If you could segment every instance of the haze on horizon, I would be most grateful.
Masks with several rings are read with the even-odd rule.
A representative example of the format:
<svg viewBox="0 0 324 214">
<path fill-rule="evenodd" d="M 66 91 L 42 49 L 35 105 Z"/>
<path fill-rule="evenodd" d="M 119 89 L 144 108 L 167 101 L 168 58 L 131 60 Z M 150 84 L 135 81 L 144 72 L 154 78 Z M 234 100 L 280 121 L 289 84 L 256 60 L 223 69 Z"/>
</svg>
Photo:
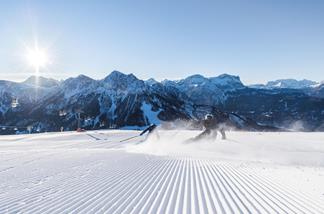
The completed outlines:
<svg viewBox="0 0 324 214">
<path fill-rule="evenodd" d="M 55 1 L 18 0 L 3 2 L 0 11 L 1 46 L 0 53 L 0 79 L 21 81 L 36 73 L 22 58 L 26 48 L 33 45 L 36 41 L 39 46 L 48 52 L 49 64 L 40 69 L 39 75 L 58 79 L 62 79 L 83 74 L 95 79 L 101 79 L 115 69 L 125 73 L 132 73 L 142 79 L 154 78 L 158 80 L 167 79 L 179 79 L 195 74 L 201 74 L 205 76 L 217 76 L 223 73 L 238 75 L 245 84 L 264 83 L 270 80 L 288 78 L 322 80 L 324 52 L 324 2 L 319 0 L 286 0 L 282 1 L 276 0 L 269 2 L 253 0 L 248 3 L 242 0 L 224 1 L 128 1 L 65 1 L 61 0 Z"/>
</svg>

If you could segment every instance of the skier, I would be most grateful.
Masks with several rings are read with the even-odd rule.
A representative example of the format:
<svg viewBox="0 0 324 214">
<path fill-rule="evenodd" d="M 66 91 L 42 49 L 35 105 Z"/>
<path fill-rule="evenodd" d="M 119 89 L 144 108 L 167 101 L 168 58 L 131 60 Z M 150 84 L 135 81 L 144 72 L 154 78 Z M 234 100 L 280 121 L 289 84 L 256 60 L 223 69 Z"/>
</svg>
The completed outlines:
<svg viewBox="0 0 324 214">
<path fill-rule="evenodd" d="M 157 127 L 157 125 L 156 124 L 152 124 L 140 133 L 140 136 L 145 135 L 143 134 L 148 133 L 145 139 L 145 140 L 154 133 L 157 138 L 158 139 L 159 139 L 159 135 L 156 129 Z"/>
<path fill-rule="evenodd" d="M 212 139 L 216 139 L 217 135 L 217 131 L 219 131 L 221 133 L 223 141 L 224 139 L 225 141 L 226 137 L 225 131 L 223 125 L 219 123 L 220 122 L 216 120 L 212 114 L 208 114 L 205 117 L 204 121 L 203 119 L 203 125 L 205 129 L 202 133 L 195 137 L 193 140 L 199 140 L 203 139 L 207 137 Z"/>
</svg>

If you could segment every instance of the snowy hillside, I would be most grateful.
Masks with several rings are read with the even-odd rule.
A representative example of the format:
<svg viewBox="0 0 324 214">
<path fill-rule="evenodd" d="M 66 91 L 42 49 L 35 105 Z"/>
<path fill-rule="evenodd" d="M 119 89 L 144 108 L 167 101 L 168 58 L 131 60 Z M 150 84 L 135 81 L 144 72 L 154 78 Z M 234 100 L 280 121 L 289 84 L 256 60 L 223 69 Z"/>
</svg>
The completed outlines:
<svg viewBox="0 0 324 214">
<path fill-rule="evenodd" d="M 284 133 L 232 132 L 228 133 L 228 140 L 205 141 L 194 143 L 186 143 L 186 139 L 198 134 L 198 131 L 161 131 L 159 141 L 153 136 L 143 143 L 143 138 L 135 138 L 128 141 L 120 142 L 121 140 L 140 134 L 135 131 L 93 131 L 81 133 L 71 132 L 13 136 L 0 136 L 0 213 L 200 213 L 324 213 L 324 155 L 323 133 Z"/>
</svg>

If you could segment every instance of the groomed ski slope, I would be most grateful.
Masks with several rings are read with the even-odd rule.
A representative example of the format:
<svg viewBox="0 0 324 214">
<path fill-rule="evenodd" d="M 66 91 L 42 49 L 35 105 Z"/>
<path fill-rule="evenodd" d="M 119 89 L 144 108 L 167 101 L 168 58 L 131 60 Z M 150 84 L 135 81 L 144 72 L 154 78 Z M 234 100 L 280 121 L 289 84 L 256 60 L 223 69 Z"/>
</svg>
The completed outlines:
<svg viewBox="0 0 324 214">
<path fill-rule="evenodd" d="M 192 143 L 184 141 L 199 133 L 195 131 L 160 131 L 160 140 L 153 136 L 144 142 L 142 137 L 123 142 L 119 141 L 139 134 L 135 131 L 92 131 L 81 133 L 71 132 L 13 136 L 0 136 L 0 213 L 168 213 L 324 213 L 324 133 L 264 133 L 232 132 L 228 133 L 229 140 L 212 142 L 207 141 Z"/>
</svg>

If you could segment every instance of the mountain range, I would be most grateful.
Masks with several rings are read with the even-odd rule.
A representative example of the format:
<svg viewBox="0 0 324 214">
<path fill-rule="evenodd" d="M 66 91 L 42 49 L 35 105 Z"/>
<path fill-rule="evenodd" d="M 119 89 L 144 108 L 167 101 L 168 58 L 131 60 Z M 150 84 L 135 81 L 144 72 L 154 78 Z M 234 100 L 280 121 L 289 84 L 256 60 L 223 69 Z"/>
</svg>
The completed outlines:
<svg viewBox="0 0 324 214">
<path fill-rule="evenodd" d="M 322 84 L 321 83 L 309 80 L 303 79 L 304 80 L 286 79 L 278 79 L 280 80 L 270 81 L 266 84 L 261 84 L 251 85 L 248 87 L 257 88 L 271 89 L 280 88 L 299 89 L 311 88 L 315 88 Z"/>
<path fill-rule="evenodd" d="M 207 113 L 212 112 L 228 123 L 237 128 L 252 130 L 285 130 L 296 129 L 304 131 L 319 131 L 324 130 L 324 84 L 307 80 L 300 81 L 291 79 L 271 81 L 264 85 L 244 85 L 238 76 L 225 74 L 208 78 L 201 75 L 193 75 L 177 81 L 170 80 L 158 81 L 151 79 L 144 81 L 131 74 L 125 74 L 118 71 L 114 71 L 103 79 L 98 80 L 82 75 L 61 81 L 42 77 L 32 76 L 22 83 L 0 80 L 0 124 L 2 128 L 1 133 L 15 132 L 29 129 L 34 132 L 39 131 L 59 131 L 61 126 L 66 130 L 75 130 L 78 126 L 87 129 L 112 128 L 132 129 L 145 127 L 151 123 L 161 123 L 165 126 L 171 127 L 179 121 L 189 121 L 193 125 Z"/>
</svg>

